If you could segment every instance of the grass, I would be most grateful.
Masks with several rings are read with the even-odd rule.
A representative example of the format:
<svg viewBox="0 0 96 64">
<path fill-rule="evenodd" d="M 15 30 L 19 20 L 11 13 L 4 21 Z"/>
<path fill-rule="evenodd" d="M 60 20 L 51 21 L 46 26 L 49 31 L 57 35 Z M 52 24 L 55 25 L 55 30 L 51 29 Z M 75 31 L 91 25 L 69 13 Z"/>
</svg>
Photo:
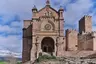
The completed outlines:
<svg viewBox="0 0 96 64">
<path fill-rule="evenodd" d="M 17 62 L 17 64 L 21 64 L 21 62 Z"/>
<path fill-rule="evenodd" d="M 2 61 L 0 61 L 0 64 L 6 64 L 6 62 Z M 19 61 L 17 64 L 21 64 Z"/>
<path fill-rule="evenodd" d="M 6 64 L 6 62 L 2 61 L 0 61 L 0 64 Z"/>
</svg>

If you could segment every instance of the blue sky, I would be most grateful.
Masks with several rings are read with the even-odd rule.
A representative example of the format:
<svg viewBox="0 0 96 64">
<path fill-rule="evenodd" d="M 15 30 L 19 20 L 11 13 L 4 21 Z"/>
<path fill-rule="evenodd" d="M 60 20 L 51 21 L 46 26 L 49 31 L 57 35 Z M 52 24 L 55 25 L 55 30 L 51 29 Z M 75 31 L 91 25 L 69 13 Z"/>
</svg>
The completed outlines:
<svg viewBox="0 0 96 64">
<path fill-rule="evenodd" d="M 40 9 L 45 6 L 45 1 L 47 0 L 0 0 L 0 50 L 9 50 L 13 52 L 20 53 L 22 52 L 22 34 L 23 20 L 28 20 L 28 19 L 30 20 L 32 16 L 32 9 L 35 4 L 37 8 Z M 96 15 L 96 0 L 50 0 L 51 4 L 51 6 L 55 8 L 57 11 L 60 7 L 61 5 L 64 8 L 65 12 L 64 11 L 65 27 L 64 27 L 65 29 L 70 28 L 79 30 L 78 29 L 78 22 L 82 16 L 83 17 L 85 15 L 90 15 L 92 16 L 93 26 L 93 31 L 95 31 L 96 29 L 96 19 L 95 21 Z"/>
</svg>

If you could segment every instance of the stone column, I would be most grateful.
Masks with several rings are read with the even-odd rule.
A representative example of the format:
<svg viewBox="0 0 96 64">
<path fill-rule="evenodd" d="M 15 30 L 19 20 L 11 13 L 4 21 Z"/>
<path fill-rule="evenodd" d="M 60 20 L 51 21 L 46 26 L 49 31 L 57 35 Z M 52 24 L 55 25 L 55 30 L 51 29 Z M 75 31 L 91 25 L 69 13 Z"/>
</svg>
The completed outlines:
<svg viewBox="0 0 96 64">
<path fill-rule="evenodd" d="M 38 58 L 39 54 L 39 40 L 38 42 L 39 37 L 37 35 L 36 40 L 36 44 L 35 42 L 36 48 L 36 58 Z"/>
<path fill-rule="evenodd" d="M 36 47 L 35 43 L 36 43 L 35 37 L 33 37 L 32 42 L 32 46 L 31 53 L 31 57 L 30 57 L 32 62 L 34 62 L 36 59 Z"/>
<path fill-rule="evenodd" d="M 36 51 L 36 47 L 34 42 L 32 45 L 31 53 L 31 57 L 30 57 L 32 62 L 34 62 L 36 59 L 36 54 L 35 56 Z"/>
<path fill-rule="evenodd" d="M 58 36 L 56 39 L 56 56 L 58 56 L 58 48 L 59 40 L 58 42 L 59 38 Z"/>
<path fill-rule="evenodd" d="M 42 52 L 41 47 L 41 42 L 39 37 L 37 35 L 36 40 L 36 45 L 35 43 L 36 47 L 36 58 L 40 57 L 39 56 L 39 53 Z"/>
<path fill-rule="evenodd" d="M 38 44 L 39 42 L 38 47 L 38 52 L 41 53 L 42 51 L 41 46 L 42 38 L 39 37 L 38 40 Z"/>
</svg>

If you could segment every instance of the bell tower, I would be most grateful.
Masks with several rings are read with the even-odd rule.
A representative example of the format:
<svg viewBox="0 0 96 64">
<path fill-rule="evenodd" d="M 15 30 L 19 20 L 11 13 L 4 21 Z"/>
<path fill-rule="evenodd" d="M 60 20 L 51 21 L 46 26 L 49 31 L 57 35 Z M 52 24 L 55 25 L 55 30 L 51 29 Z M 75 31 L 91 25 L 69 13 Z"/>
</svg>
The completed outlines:
<svg viewBox="0 0 96 64">
<path fill-rule="evenodd" d="M 59 12 L 59 19 L 60 23 L 59 21 L 60 25 L 59 23 L 60 27 L 60 36 L 64 35 L 64 19 L 63 14 L 64 10 L 61 6 L 58 12 Z"/>
</svg>

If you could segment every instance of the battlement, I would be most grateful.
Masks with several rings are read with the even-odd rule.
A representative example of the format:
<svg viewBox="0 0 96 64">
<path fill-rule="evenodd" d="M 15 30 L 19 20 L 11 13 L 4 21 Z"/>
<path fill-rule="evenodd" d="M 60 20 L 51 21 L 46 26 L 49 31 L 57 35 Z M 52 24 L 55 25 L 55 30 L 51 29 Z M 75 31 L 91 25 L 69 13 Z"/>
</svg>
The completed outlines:
<svg viewBox="0 0 96 64">
<path fill-rule="evenodd" d="M 92 31 L 94 32 L 85 32 L 84 34 L 80 34 L 78 35 L 79 39 L 80 40 L 84 40 L 85 36 L 88 40 L 95 38 L 96 38 L 96 31 Z"/>
<path fill-rule="evenodd" d="M 81 20 L 85 20 L 87 17 L 87 19 L 91 19 L 92 17 L 93 16 L 84 15 L 84 17 L 82 17 L 79 21 L 80 23 Z"/>
<path fill-rule="evenodd" d="M 84 18 L 92 18 L 92 16 L 85 15 Z"/>
<path fill-rule="evenodd" d="M 82 31 L 82 34 L 78 33 L 81 35 L 90 34 L 93 32 L 86 32 Z"/>
<path fill-rule="evenodd" d="M 85 35 L 92 34 L 96 34 L 96 31 L 91 31 L 93 32 L 81 32 L 83 33 L 78 35 Z"/>
<path fill-rule="evenodd" d="M 78 31 L 75 29 L 67 29 L 66 32 L 69 33 L 76 33 Z"/>
</svg>

